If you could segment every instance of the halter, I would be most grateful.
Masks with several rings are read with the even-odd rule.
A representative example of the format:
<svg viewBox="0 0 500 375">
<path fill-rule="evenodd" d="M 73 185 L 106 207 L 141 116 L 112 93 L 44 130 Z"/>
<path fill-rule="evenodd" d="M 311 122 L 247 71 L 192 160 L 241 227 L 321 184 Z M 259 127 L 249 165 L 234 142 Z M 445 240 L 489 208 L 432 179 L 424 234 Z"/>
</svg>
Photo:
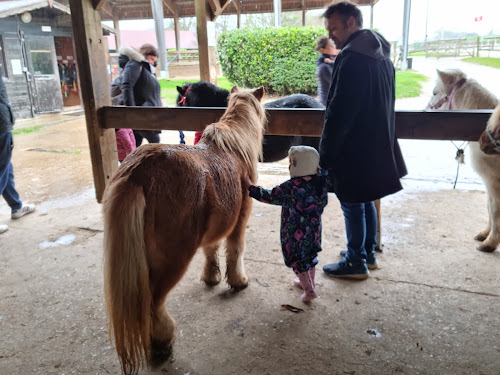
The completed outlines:
<svg viewBox="0 0 500 375">
<path fill-rule="evenodd" d="M 181 99 L 181 100 L 177 103 L 183 106 L 186 106 L 186 98 L 189 91 L 191 87 L 192 86 L 188 86 L 188 87 L 185 93 Z"/>
<path fill-rule="evenodd" d="M 457 90 L 461 88 L 466 81 L 466 78 L 462 78 L 454 85 L 450 94 L 449 95 L 445 95 L 442 99 L 435 104 L 431 105 L 430 102 L 427 108 L 430 109 L 435 110 L 441 107 L 443 104 L 448 103 L 448 107 L 447 110 L 452 110 L 452 101 Z"/>
<path fill-rule="evenodd" d="M 491 142 L 495 147 L 493 149 L 495 152 L 500 153 L 500 140 L 495 140 L 492 135 L 488 127 L 486 127 L 486 133 L 488 136 Z"/>
</svg>

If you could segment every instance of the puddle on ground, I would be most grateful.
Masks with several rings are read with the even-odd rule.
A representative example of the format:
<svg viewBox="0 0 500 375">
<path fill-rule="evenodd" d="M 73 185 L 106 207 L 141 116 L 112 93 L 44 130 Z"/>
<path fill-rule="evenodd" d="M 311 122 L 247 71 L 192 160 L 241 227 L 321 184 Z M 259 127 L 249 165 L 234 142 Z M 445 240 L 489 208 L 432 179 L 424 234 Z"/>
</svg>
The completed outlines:
<svg viewBox="0 0 500 375">
<path fill-rule="evenodd" d="M 49 241 L 45 241 L 39 244 L 39 248 L 58 247 L 56 246 L 63 245 L 68 245 L 72 243 L 76 238 L 77 237 L 73 234 L 67 234 L 60 237 L 55 241 L 51 242 Z"/>
<path fill-rule="evenodd" d="M 366 332 L 368 334 L 372 337 L 374 337 L 378 338 L 382 336 L 379 330 L 375 328 L 371 328 L 373 329 L 367 329 Z"/>
</svg>

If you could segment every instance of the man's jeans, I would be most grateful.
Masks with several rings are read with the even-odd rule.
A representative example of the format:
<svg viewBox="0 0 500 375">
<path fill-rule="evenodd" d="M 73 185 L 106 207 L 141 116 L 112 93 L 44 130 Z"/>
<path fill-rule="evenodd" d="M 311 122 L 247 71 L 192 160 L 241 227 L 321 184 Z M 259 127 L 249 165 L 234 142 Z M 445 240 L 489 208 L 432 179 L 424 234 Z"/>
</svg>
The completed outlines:
<svg viewBox="0 0 500 375">
<path fill-rule="evenodd" d="M 12 150 L 12 132 L 1 132 L 0 135 L 0 192 L 8 204 L 11 208 L 12 212 L 18 211 L 22 207 L 22 203 L 15 188 L 13 171 L 13 167 L 11 162 Z"/>
<path fill-rule="evenodd" d="M 349 203 L 341 202 L 341 207 L 344 214 L 345 224 L 347 236 L 347 249 L 346 260 L 354 265 L 360 265 L 367 257 L 367 255 L 372 253 L 376 247 L 377 225 L 377 216 L 374 201 L 365 203 Z"/>
</svg>

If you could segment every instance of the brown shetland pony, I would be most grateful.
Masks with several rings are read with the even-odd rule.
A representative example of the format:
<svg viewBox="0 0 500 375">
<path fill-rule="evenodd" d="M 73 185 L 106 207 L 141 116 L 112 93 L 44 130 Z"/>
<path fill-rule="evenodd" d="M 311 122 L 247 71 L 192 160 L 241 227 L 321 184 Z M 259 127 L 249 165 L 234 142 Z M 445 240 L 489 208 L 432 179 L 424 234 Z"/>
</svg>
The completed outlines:
<svg viewBox="0 0 500 375">
<path fill-rule="evenodd" d="M 245 288 L 248 283 L 243 264 L 244 236 L 252 201 L 247 192 L 249 179 L 255 183 L 257 163 L 261 153 L 265 119 L 265 113 L 260 101 L 264 94 L 263 88 L 240 91 L 234 86 L 229 99 L 228 108 L 218 123 L 211 124 L 204 130 L 202 139 L 196 146 L 149 144 L 140 147 L 128 156 L 113 177 L 106 190 L 103 203 L 104 223 L 104 285 L 110 332 L 114 338 L 123 373 L 135 375 L 145 361 L 154 366 L 163 362 L 170 356 L 175 332 L 175 323 L 165 309 L 165 301 L 168 293 L 181 279 L 197 249 L 202 246 L 207 259 L 201 279 L 208 285 L 216 285 L 221 281 L 217 252 L 223 239 L 226 239 L 227 264 L 226 275 L 228 284 L 235 289 Z"/>
</svg>

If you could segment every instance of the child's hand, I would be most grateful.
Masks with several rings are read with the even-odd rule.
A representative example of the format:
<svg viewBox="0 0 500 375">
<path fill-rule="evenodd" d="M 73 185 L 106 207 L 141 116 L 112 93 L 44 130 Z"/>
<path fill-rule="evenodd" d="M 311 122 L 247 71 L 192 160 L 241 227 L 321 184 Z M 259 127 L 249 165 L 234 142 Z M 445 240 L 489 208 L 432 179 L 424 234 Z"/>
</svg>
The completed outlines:
<svg viewBox="0 0 500 375">
<path fill-rule="evenodd" d="M 329 58 L 325 58 L 324 61 L 326 63 L 331 64 L 333 61 L 330 59 Z"/>
</svg>

